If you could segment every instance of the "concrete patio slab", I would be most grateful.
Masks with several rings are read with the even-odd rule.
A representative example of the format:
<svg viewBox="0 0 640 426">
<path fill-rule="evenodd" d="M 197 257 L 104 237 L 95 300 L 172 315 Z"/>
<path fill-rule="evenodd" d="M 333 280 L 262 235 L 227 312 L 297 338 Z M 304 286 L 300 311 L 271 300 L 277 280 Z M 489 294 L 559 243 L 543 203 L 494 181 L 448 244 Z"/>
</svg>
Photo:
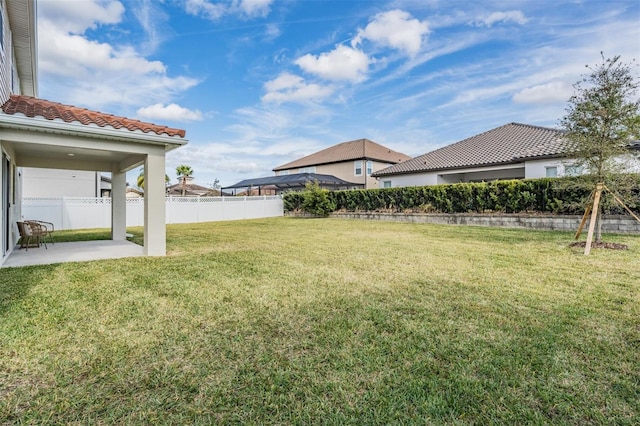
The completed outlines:
<svg viewBox="0 0 640 426">
<path fill-rule="evenodd" d="M 131 257 L 144 256 L 143 247 L 134 243 L 127 241 L 101 240 L 97 241 L 71 242 L 64 242 L 52 244 L 48 243 L 46 250 L 43 244 L 38 248 L 20 249 L 18 245 L 1 267 L 18 267 L 32 265 L 38 265 L 69 262 L 124 258 Z"/>
</svg>

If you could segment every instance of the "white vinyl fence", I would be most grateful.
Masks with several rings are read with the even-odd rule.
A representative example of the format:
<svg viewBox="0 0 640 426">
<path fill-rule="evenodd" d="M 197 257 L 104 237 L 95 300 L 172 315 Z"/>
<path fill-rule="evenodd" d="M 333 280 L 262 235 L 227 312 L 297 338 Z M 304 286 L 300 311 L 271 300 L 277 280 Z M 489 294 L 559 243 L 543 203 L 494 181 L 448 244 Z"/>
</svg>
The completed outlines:
<svg viewBox="0 0 640 426">
<path fill-rule="evenodd" d="M 261 218 L 283 216 L 283 202 L 281 196 L 252 196 L 248 197 L 166 197 L 166 223 L 190 223 Z M 23 219 L 30 219 L 41 220 L 53 223 L 56 229 L 111 228 L 111 198 L 64 197 L 62 198 L 23 198 L 22 213 Z M 139 198 L 126 199 L 126 226 L 144 226 L 144 198 Z"/>
</svg>

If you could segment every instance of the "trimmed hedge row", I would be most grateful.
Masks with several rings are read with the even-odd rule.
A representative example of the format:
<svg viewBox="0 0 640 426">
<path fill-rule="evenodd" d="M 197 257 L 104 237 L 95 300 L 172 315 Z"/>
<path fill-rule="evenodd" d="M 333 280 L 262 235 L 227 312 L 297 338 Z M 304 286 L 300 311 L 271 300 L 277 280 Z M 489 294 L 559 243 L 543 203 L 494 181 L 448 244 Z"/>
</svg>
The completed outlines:
<svg viewBox="0 0 640 426">
<path fill-rule="evenodd" d="M 587 201 L 595 186 L 593 182 L 584 177 L 507 180 L 477 183 L 462 183 L 430 186 L 340 191 L 332 191 L 327 193 L 330 202 L 335 205 L 335 211 L 364 211 L 450 213 L 472 213 L 495 212 L 510 213 L 533 212 L 557 214 L 583 214 Z M 632 211 L 638 211 L 640 207 L 640 175 L 628 175 L 618 180 L 614 190 Z M 283 196 L 285 211 L 303 210 L 306 191 L 288 193 Z M 625 214 L 624 209 L 615 202 L 611 196 L 604 196 L 602 201 L 605 214 Z"/>
</svg>

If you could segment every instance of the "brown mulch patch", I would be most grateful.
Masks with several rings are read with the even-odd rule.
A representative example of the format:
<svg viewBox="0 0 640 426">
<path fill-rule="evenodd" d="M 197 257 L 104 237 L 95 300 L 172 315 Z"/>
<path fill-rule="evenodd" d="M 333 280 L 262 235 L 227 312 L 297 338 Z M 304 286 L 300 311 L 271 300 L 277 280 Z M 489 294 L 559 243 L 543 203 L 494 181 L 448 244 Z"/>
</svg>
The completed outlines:
<svg viewBox="0 0 640 426">
<path fill-rule="evenodd" d="M 627 250 L 628 246 L 624 244 L 615 243 L 601 242 L 591 242 L 591 248 L 603 248 L 617 250 Z M 569 245 L 572 247 L 579 247 L 583 248 L 586 246 L 586 242 L 575 242 Z"/>
</svg>

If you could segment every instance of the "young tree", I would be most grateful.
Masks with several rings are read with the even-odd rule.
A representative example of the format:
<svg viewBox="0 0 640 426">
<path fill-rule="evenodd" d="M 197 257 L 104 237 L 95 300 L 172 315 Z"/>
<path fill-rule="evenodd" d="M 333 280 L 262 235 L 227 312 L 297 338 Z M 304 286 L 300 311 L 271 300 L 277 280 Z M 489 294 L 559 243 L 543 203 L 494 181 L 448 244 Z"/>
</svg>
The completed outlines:
<svg viewBox="0 0 640 426">
<path fill-rule="evenodd" d="M 176 171 L 178 179 L 181 179 L 182 183 L 182 196 L 185 196 L 186 192 L 186 182 L 187 178 L 193 175 L 193 171 L 191 167 L 186 165 L 181 165 L 177 166 Z"/>
<path fill-rule="evenodd" d="M 571 144 L 572 155 L 580 166 L 581 164 L 595 181 L 607 185 L 613 185 L 616 175 L 623 171 L 623 165 L 620 160 L 626 156 L 631 155 L 630 145 L 640 134 L 640 101 L 636 94 L 639 85 L 634 77 L 632 65 L 621 62 L 620 57 L 607 58 L 601 53 L 603 62 L 595 66 L 587 66 L 590 72 L 574 85 L 575 93 L 570 97 L 565 116 L 561 119 L 560 124 Z M 601 240 L 601 228 L 599 224 L 596 242 Z M 599 212 L 591 212 L 597 216 Z"/>
</svg>

